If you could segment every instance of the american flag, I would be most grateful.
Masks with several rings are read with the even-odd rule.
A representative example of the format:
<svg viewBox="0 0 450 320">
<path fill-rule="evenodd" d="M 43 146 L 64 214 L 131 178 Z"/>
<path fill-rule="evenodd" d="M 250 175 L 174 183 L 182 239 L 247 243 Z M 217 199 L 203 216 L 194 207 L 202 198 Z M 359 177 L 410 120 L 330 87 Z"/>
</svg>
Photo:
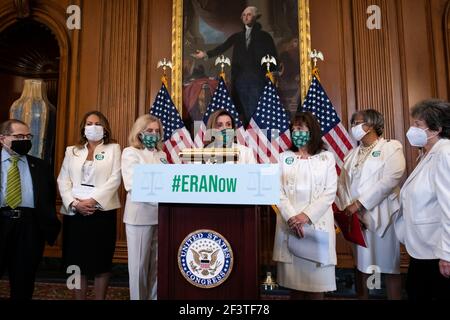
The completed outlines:
<svg viewBox="0 0 450 320">
<path fill-rule="evenodd" d="M 203 117 L 203 120 L 198 129 L 194 139 L 194 144 L 196 148 L 200 148 L 204 147 L 204 138 L 206 131 L 206 126 L 211 115 L 211 114 L 220 109 L 226 110 L 234 119 L 235 124 L 236 128 L 236 133 L 237 141 L 241 144 L 245 145 L 245 130 L 239 117 L 239 115 L 232 101 L 226 86 L 224 79 L 221 77 L 217 88 L 213 95 L 210 103 L 207 108 Z"/>
<path fill-rule="evenodd" d="M 288 149 L 291 145 L 289 127 L 290 124 L 289 115 L 281 103 L 274 84 L 269 79 L 258 102 L 256 110 L 251 119 L 247 129 L 248 145 L 252 148 L 259 163 L 277 163 L 278 159 L 279 153 Z"/>
<path fill-rule="evenodd" d="M 182 162 L 178 155 L 180 151 L 186 148 L 192 148 L 193 144 L 192 139 L 182 120 L 178 111 L 173 103 L 169 93 L 165 85 L 163 84 L 157 95 L 155 101 L 150 110 L 150 114 L 154 115 L 160 119 L 162 123 L 164 132 L 164 146 L 163 150 L 166 154 L 167 158 L 170 163 L 180 163 Z"/>
<path fill-rule="evenodd" d="M 352 139 L 344 127 L 331 102 L 316 76 L 314 76 L 302 107 L 302 111 L 309 111 L 313 113 L 317 119 L 320 125 L 322 133 L 322 138 L 327 145 L 329 150 L 335 154 L 338 175 L 344 162 L 343 161 L 345 156 L 355 145 Z"/>
</svg>

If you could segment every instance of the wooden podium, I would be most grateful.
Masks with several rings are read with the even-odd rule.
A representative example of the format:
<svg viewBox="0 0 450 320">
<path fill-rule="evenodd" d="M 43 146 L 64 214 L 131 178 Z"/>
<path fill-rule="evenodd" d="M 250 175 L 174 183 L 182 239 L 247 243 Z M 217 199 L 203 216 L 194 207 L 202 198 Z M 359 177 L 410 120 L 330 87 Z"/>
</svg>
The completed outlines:
<svg viewBox="0 0 450 320">
<path fill-rule="evenodd" d="M 165 204 L 159 203 L 158 250 L 158 299 L 195 300 L 224 299 L 247 300 L 254 300 L 259 298 L 259 267 L 258 252 L 259 206 L 251 205 L 184 204 Z M 212 288 L 200 288 L 188 282 L 181 273 L 178 260 L 178 251 L 186 236 L 195 231 L 205 229 L 212 230 L 222 235 L 229 243 L 233 252 L 233 267 L 227 279 L 221 284 Z"/>
</svg>

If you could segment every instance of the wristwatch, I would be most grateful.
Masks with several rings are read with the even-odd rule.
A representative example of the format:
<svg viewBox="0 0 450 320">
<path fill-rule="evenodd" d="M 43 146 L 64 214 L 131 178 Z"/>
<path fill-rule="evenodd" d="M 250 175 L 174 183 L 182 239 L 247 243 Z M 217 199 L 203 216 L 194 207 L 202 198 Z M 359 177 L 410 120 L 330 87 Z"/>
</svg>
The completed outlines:
<svg viewBox="0 0 450 320">
<path fill-rule="evenodd" d="M 71 211 L 74 213 L 78 212 L 77 211 L 75 207 L 79 204 L 79 200 L 75 200 L 71 203 L 70 208 L 71 206 Z"/>
</svg>

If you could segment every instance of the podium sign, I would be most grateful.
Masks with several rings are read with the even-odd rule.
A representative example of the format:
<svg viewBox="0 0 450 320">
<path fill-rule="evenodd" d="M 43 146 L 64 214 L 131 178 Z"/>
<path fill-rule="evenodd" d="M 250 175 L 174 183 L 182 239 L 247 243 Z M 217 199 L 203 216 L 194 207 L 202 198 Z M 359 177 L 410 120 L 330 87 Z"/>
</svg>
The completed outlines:
<svg viewBox="0 0 450 320">
<path fill-rule="evenodd" d="M 271 205 L 279 203 L 280 193 L 279 165 L 275 164 L 239 164 L 231 165 L 227 164 L 213 165 L 187 164 L 165 165 L 152 165 L 136 165 L 133 178 L 132 195 L 132 201 L 139 202 L 180 203 L 211 204 L 246 204 Z"/>
</svg>

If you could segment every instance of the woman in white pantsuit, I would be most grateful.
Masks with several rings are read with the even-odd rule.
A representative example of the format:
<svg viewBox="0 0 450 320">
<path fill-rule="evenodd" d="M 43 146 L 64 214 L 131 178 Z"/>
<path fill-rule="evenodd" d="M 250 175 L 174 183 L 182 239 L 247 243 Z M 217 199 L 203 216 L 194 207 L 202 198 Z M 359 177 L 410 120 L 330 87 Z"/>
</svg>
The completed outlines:
<svg viewBox="0 0 450 320">
<path fill-rule="evenodd" d="M 354 251 L 357 268 L 357 289 L 359 298 L 368 299 L 367 281 L 370 274 L 377 272 L 384 274 L 386 278 L 387 295 L 389 299 L 401 299 L 400 256 L 400 245 L 395 233 L 393 223 L 394 215 L 399 211 L 399 201 L 398 197 L 400 181 L 405 171 L 405 161 L 402 145 L 397 140 L 386 140 L 381 137 L 384 130 L 384 119 L 382 114 L 375 110 L 370 109 L 356 112 L 351 119 L 353 139 L 361 142 L 359 146 L 355 148 L 346 156 L 339 180 L 336 204 L 349 215 L 357 214 L 364 227 L 364 235 L 366 240 L 367 248 L 354 244 Z"/>
<path fill-rule="evenodd" d="M 158 118 L 148 114 L 145 114 L 137 119 L 132 128 L 129 137 L 129 142 L 130 146 L 124 149 L 122 155 L 122 174 L 125 188 L 127 192 L 127 196 L 123 220 L 126 225 L 126 230 L 128 250 L 128 260 L 130 295 L 130 300 L 156 300 L 157 296 L 157 269 L 158 207 L 158 203 L 152 203 L 132 202 L 131 197 L 134 166 L 138 164 L 167 164 L 166 154 L 161 151 L 162 147 L 161 141 L 163 136 L 162 126 Z"/>
<path fill-rule="evenodd" d="M 278 207 L 280 212 L 277 216 L 277 221 L 273 254 L 273 260 L 278 262 L 277 267 L 277 279 L 280 285 L 292 289 L 291 299 L 323 299 L 323 293 L 336 290 L 335 269 L 336 261 L 335 234 L 332 204 L 335 198 L 337 183 L 334 154 L 324 150 L 324 144 L 321 138 L 321 128 L 310 111 L 297 114 L 292 124 L 291 133 L 293 144 L 292 149 L 281 154 L 279 162 L 281 171 L 281 198 Z M 289 249 L 288 243 L 289 237 L 298 237 L 302 238 L 304 229 L 307 224 L 314 229 L 327 232 L 329 237 L 329 244 L 323 255 L 328 255 L 329 264 L 325 265 L 294 255 Z"/>
</svg>

